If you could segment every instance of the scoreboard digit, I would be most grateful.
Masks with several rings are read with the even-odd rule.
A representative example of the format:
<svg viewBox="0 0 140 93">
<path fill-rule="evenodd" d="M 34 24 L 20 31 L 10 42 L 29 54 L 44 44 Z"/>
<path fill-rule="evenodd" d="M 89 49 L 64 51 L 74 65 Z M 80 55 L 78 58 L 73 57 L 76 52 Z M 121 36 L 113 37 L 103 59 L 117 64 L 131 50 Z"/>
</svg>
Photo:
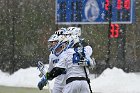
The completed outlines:
<svg viewBox="0 0 140 93">
<path fill-rule="evenodd" d="M 119 24 L 111 24 L 111 26 L 109 38 L 118 38 L 119 36 L 120 27 Z"/>
</svg>

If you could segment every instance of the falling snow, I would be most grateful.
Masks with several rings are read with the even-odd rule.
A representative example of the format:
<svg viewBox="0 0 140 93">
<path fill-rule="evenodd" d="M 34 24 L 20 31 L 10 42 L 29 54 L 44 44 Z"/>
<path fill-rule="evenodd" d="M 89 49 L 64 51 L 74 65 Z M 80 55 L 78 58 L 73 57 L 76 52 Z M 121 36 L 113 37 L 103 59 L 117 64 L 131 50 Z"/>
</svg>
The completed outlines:
<svg viewBox="0 0 140 93">
<path fill-rule="evenodd" d="M 48 49 L 47 40 L 58 28 L 63 27 L 67 27 L 70 25 L 59 25 L 55 24 L 55 0 L 0 0 L 0 69 L 2 69 L 2 71 L 7 71 L 11 73 L 21 68 L 26 68 L 30 66 L 36 66 L 36 62 L 41 59 L 44 63 L 48 63 L 48 57 L 49 53 Z M 130 71 L 140 71 L 138 68 L 140 67 L 140 26 L 139 28 L 140 20 L 140 13 L 139 9 L 140 3 L 138 0 L 136 3 L 136 24 L 130 25 L 126 25 L 125 29 L 126 29 L 125 47 L 124 52 L 125 50 L 125 61 L 124 63 L 116 62 L 116 60 L 119 54 L 120 49 L 119 48 L 123 47 L 123 43 L 119 43 L 124 40 L 118 38 L 114 38 L 110 39 L 110 65 L 115 66 L 126 69 Z M 99 25 L 82 25 L 82 36 L 93 48 L 93 55 L 92 55 L 98 62 L 99 63 L 106 60 L 108 49 L 108 25 L 101 25 L 97 24 Z"/>
</svg>

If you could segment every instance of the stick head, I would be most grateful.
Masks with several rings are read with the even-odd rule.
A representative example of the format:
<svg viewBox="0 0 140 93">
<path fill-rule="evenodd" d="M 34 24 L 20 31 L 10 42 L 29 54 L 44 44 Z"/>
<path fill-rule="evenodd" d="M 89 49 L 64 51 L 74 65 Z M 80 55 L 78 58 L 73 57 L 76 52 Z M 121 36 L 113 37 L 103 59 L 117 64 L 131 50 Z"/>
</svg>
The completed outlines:
<svg viewBox="0 0 140 93">
<path fill-rule="evenodd" d="M 38 61 L 38 65 L 37 66 L 40 71 L 43 70 L 44 70 L 44 65 L 42 61 Z"/>
</svg>

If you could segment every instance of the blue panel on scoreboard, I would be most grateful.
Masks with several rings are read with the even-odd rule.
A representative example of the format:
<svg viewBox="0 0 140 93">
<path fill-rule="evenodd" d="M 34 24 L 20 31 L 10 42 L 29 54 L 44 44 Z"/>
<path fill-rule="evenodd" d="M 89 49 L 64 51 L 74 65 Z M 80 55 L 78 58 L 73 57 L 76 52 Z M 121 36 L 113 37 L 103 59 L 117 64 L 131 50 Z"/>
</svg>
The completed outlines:
<svg viewBox="0 0 140 93">
<path fill-rule="evenodd" d="M 109 14 L 108 10 L 109 11 L 108 7 L 109 3 L 110 0 L 56 0 L 56 17 L 55 19 L 57 24 L 108 24 Z M 135 0 L 112 0 L 112 17 L 111 19 L 112 23 L 125 24 L 130 24 L 135 22 Z"/>
</svg>

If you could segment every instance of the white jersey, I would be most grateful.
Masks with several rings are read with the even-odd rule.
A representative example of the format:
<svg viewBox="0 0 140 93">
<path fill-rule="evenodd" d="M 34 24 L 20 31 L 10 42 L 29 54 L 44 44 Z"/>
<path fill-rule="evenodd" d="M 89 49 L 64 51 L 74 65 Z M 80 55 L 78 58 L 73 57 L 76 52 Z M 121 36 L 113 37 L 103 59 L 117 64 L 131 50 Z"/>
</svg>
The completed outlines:
<svg viewBox="0 0 140 93">
<path fill-rule="evenodd" d="M 61 74 L 63 75 L 60 75 L 55 78 L 54 85 L 52 92 L 53 93 L 62 93 L 62 89 L 63 89 L 66 81 L 65 76 L 65 74 Z M 58 64 L 59 59 L 60 58 L 51 53 L 49 56 L 49 65 L 48 72 L 49 72 L 54 68 L 56 64 Z"/>
<path fill-rule="evenodd" d="M 61 53 L 58 64 L 56 64 L 56 67 L 65 68 L 66 68 L 66 74 L 67 78 L 72 77 L 86 77 L 85 74 L 84 68 L 83 67 L 78 65 L 78 63 L 73 63 L 73 55 L 75 52 L 73 48 L 69 48 L 71 49 L 68 49 L 62 53 Z M 87 69 L 86 68 L 87 74 L 89 74 L 89 70 Z M 87 55 L 86 55 L 87 57 L 89 56 Z"/>
<path fill-rule="evenodd" d="M 58 64 L 54 65 L 57 67 L 64 68 L 66 69 L 66 80 L 71 77 L 85 77 L 86 79 L 86 73 L 85 75 L 84 67 L 83 67 L 79 65 L 77 64 L 79 63 L 73 63 L 73 54 L 76 53 L 73 48 L 69 48 L 71 49 L 68 49 L 62 53 L 61 53 Z M 63 90 L 63 93 L 90 93 L 89 86 L 87 82 L 88 81 L 80 81 L 76 80 L 76 81 L 71 82 L 67 84 L 66 85 Z M 89 70 L 87 68 L 86 70 L 87 74 L 89 74 Z M 90 55 L 86 54 L 87 57 Z"/>
<path fill-rule="evenodd" d="M 51 52 L 49 56 L 49 63 L 48 72 L 50 72 L 55 66 L 55 60 L 57 60 L 59 58 L 56 56 Z"/>
</svg>

